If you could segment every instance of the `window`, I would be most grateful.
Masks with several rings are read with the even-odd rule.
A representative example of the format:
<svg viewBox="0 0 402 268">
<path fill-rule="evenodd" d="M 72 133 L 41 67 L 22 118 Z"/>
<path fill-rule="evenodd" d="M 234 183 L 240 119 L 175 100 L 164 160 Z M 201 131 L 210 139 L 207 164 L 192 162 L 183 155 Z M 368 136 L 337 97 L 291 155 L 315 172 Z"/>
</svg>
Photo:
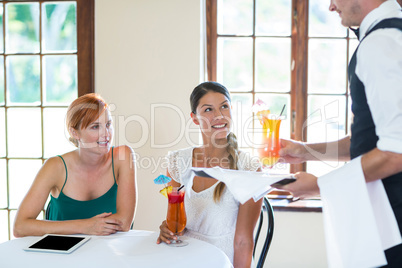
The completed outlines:
<svg viewBox="0 0 402 268">
<path fill-rule="evenodd" d="M 348 134 L 348 125 L 350 124 L 349 97 L 347 75 L 348 62 L 357 44 L 356 38 L 352 32 L 341 25 L 338 14 L 329 12 L 329 1 L 309 0 L 207 0 L 207 63 L 209 80 L 217 81 L 227 86 L 233 96 L 234 108 L 241 107 L 241 112 L 234 111 L 234 124 L 241 125 L 234 130 L 237 135 L 241 149 L 253 152 L 252 144 L 259 144 L 258 131 L 259 123 L 255 120 L 244 120 L 251 116 L 250 108 L 257 99 L 261 99 L 270 106 L 271 113 L 279 114 L 286 103 L 285 113 L 286 117 L 281 126 L 281 137 L 312 142 L 320 142 L 336 140 Z M 317 175 L 323 174 L 337 167 L 343 163 L 333 163 L 311 162 L 313 163 L 278 167 L 288 172 L 306 170 Z M 252 138 L 248 138 L 245 129 L 252 129 Z"/>
<path fill-rule="evenodd" d="M 47 158 L 70 150 L 74 148 L 68 141 L 64 125 L 65 113 L 70 102 L 80 95 L 93 91 L 93 50 L 93 22 L 94 1 L 78 0 L 76 1 L 0 1 L 0 8 L 0 171 L 0 243 L 12 237 L 12 227 L 16 211 L 40 167 Z"/>
</svg>

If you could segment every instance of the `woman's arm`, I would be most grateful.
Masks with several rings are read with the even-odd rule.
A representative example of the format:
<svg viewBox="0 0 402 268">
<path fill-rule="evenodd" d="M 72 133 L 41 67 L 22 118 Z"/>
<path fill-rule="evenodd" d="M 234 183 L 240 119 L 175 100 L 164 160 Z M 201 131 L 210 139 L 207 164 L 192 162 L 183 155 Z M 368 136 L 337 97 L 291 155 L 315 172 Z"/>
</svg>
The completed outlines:
<svg viewBox="0 0 402 268">
<path fill-rule="evenodd" d="M 116 213 L 107 218 L 119 220 L 122 224 L 122 231 L 129 231 L 134 218 L 137 202 L 137 198 L 136 165 L 134 152 L 131 147 L 127 146 L 119 146 L 114 149 L 115 174 L 118 186 L 116 205 Z"/>
<path fill-rule="evenodd" d="M 48 233 L 67 234 L 83 233 L 87 234 L 104 235 L 114 233 L 120 229 L 120 223 L 116 220 L 106 218 L 111 215 L 107 213 L 101 214 L 90 219 L 69 221 L 51 221 L 37 220 L 36 218 L 43 209 L 50 192 L 54 188 L 59 186 L 64 183 L 65 174 L 64 167 L 60 159 L 54 157 L 47 160 L 38 173 L 31 187 L 21 203 L 16 216 L 14 224 L 14 236 L 18 237 L 27 236 L 40 236 Z"/>
<path fill-rule="evenodd" d="M 249 268 L 251 266 L 253 249 L 254 247 L 254 229 L 257 221 L 259 217 L 263 200 L 261 199 L 256 202 L 252 199 L 251 199 L 242 205 L 240 205 L 237 219 L 235 236 L 234 241 L 234 259 L 233 263 L 235 268 L 241 267 L 245 267 Z"/>
<path fill-rule="evenodd" d="M 89 219 L 80 220 L 58 221 L 37 220 L 36 218 L 43 209 L 50 192 L 54 188 L 64 184 L 65 175 L 64 166 L 59 158 L 54 157 L 47 160 L 38 173 L 31 187 L 21 203 L 14 222 L 14 236 L 18 237 L 29 236 L 40 236 L 48 233 L 61 234 L 74 234 L 78 233 L 96 235 L 108 235 L 121 230 L 121 222 L 115 219 L 109 218 L 110 213 L 104 213 Z"/>
<path fill-rule="evenodd" d="M 19 237 L 29 235 L 42 235 L 46 233 L 46 225 L 36 219 L 39 214 L 43 209 L 50 192 L 52 188 L 57 187 L 57 177 L 61 177 L 64 172 L 61 165 L 57 159 L 54 157 L 48 159 L 40 169 L 31 187 L 21 203 L 17 212 L 14 224 L 14 236 Z M 55 174 L 61 174 L 59 176 Z"/>
</svg>

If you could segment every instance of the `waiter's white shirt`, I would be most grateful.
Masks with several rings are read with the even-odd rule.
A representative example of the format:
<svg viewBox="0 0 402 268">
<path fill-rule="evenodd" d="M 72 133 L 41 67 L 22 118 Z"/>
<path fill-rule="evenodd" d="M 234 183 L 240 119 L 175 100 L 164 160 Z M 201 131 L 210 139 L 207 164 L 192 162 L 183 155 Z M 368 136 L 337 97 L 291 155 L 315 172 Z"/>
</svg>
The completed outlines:
<svg viewBox="0 0 402 268">
<path fill-rule="evenodd" d="M 376 133 L 379 138 L 377 148 L 384 151 L 389 151 L 397 153 L 402 153 L 402 50 L 402 31 L 394 28 L 388 28 L 386 29 L 379 29 L 371 33 L 366 38 L 361 44 L 357 52 L 357 57 L 356 74 L 361 81 L 365 86 L 366 95 L 367 99 L 376 129 Z M 362 40 L 368 31 L 374 27 L 379 22 L 384 19 L 391 18 L 402 18 L 401 6 L 394 0 L 390 0 L 385 2 L 378 8 L 369 13 L 363 20 L 360 27 L 360 40 Z"/>
<path fill-rule="evenodd" d="M 323 203 L 323 212 L 328 262 L 329 267 L 377 267 L 387 264 L 383 250 L 402 243 L 402 238 L 396 220 L 381 180 L 366 183 L 361 165 L 361 156 L 342 167 L 317 179 Z M 370 34 L 361 44 L 357 53 L 356 75 L 364 84 L 369 107 L 376 127 L 376 133 L 379 138 L 376 146 L 381 150 L 402 153 L 402 31 L 395 29 L 379 29 Z M 397 17 L 401 18 L 401 8 L 395 0 L 388 0 L 372 11 L 365 17 L 360 26 L 360 41 L 365 36 L 367 32 L 379 22 L 384 19 Z"/>
</svg>

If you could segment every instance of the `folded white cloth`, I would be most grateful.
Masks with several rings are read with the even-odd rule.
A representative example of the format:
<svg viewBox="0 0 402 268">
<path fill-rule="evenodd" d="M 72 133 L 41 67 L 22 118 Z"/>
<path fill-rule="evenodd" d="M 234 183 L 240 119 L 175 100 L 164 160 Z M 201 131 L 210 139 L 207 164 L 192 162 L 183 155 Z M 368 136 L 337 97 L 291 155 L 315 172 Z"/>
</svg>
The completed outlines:
<svg viewBox="0 0 402 268">
<path fill-rule="evenodd" d="M 358 157 L 342 167 L 321 177 L 317 178 L 323 204 L 324 229 L 325 231 L 328 262 L 329 267 L 334 267 L 338 268 L 357 267 L 361 268 L 368 267 L 377 267 L 387 264 L 384 252 L 384 250 L 401 243 L 402 241 L 396 219 L 391 207 L 381 180 L 366 183 L 361 165 L 361 157 Z"/>
<path fill-rule="evenodd" d="M 257 201 L 269 192 L 274 189 L 271 185 L 286 178 L 292 178 L 292 174 L 271 174 L 263 172 L 244 171 L 238 170 L 223 169 L 219 167 L 214 167 L 212 168 L 191 168 L 192 172 L 186 185 L 187 188 L 191 188 L 193 183 L 193 179 L 195 175 L 200 176 L 209 176 L 225 183 L 231 193 L 232 193 L 236 200 L 243 204 L 247 201 L 252 198 Z M 185 193 L 190 194 L 191 190 Z"/>
</svg>

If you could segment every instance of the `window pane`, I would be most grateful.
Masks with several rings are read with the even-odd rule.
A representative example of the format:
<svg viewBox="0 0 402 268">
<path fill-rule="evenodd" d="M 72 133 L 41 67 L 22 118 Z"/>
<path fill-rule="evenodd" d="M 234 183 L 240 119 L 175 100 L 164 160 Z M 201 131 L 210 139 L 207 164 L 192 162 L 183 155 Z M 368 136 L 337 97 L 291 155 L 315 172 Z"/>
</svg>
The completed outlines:
<svg viewBox="0 0 402 268">
<path fill-rule="evenodd" d="M 337 12 L 330 12 L 329 7 L 330 1 L 314 0 L 309 0 L 309 37 L 346 37 L 347 33 L 347 28 L 341 25 L 341 21 L 339 16 Z"/>
<path fill-rule="evenodd" d="M 36 105 L 40 104 L 40 60 L 39 56 L 9 56 L 6 58 L 7 72 L 7 95 L 8 101 L 10 105 Z"/>
<path fill-rule="evenodd" d="M 37 173 L 42 165 L 42 160 L 18 160 L 11 159 L 9 162 L 9 176 L 10 198 L 10 208 L 14 209 L 18 208 L 22 200 L 28 191 Z"/>
<path fill-rule="evenodd" d="M 2 243 L 8 241 L 8 211 L 6 210 L 0 210 L 0 243 Z"/>
<path fill-rule="evenodd" d="M 3 53 L 4 52 L 3 39 L 3 6 L 1 2 L 0 5 L 0 53 Z"/>
<path fill-rule="evenodd" d="M 232 130 L 237 137 L 239 147 L 246 147 L 251 146 L 251 142 L 246 141 L 251 138 L 253 131 L 252 126 L 253 120 L 251 111 L 252 103 L 252 94 L 231 94 L 232 100 L 232 112 L 233 126 Z"/>
<path fill-rule="evenodd" d="M 76 51 L 77 47 L 76 20 L 76 2 L 66 2 L 64 3 L 44 3 L 42 6 L 43 25 L 42 32 L 42 47 L 44 53 L 50 52 L 71 51 Z"/>
<path fill-rule="evenodd" d="M 0 108 L 0 157 L 5 157 L 6 155 L 6 146 L 5 131 L 6 127 L 5 126 L 5 110 L 4 108 Z"/>
<path fill-rule="evenodd" d="M 307 142 L 324 142 L 335 141 L 345 136 L 346 102 L 346 96 L 309 96 L 308 103 L 308 111 L 307 126 Z"/>
<path fill-rule="evenodd" d="M 290 36 L 291 32 L 291 13 L 292 9 L 291 6 L 292 4 L 290 0 L 256 0 L 256 34 L 259 35 L 284 36 Z"/>
<path fill-rule="evenodd" d="M 231 91 L 251 91 L 252 86 L 253 66 L 253 44 L 251 38 L 218 38 L 217 67 L 217 80 L 224 85 Z"/>
<path fill-rule="evenodd" d="M 6 160 L 4 159 L 0 159 L 0 208 L 7 208 L 7 179 L 6 164 Z"/>
<path fill-rule="evenodd" d="M 346 44 L 346 40 L 333 40 L 311 39 L 309 40 L 308 73 L 308 93 L 342 94 L 346 92 L 346 84 L 347 76 L 346 71 L 347 67 Z"/>
<path fill-rule="evenodd" d="M 10 237 L 11 239 L 15 239 L 16 238 L 13 234 L 13 228 L 16 214 L 17 210 L 11 210 L 10 213 Z"/>
<path fill-rule="evenodd" d="M 44 56 L 43 59 L 44 71 L 43 75 L 44 91 L 44 101 L 45 105 L 69 105 L 73 100 L 77 98 L 77 56 L 73 55 L 67 55 L 65 56 Z"/>
<path fill-rule="evenodd" d="M 274 92 L 290 92 L 290 80 L 291 68 L 290 70 L 291 44 L 289 38 L 258 38 L 256 41 L 256 83 L 255 87 L 257 92 L 265 91 Z"/>
<path fill-rule="evenodd" d="M 328 161 L 323 162 L 321 161 L 308 161 L 306 167 L 306 171 L 315 175 L 316 176 L 321 176 L 326 174 L 344 165 L 344 162 Z"/>
<path fill-rule="evenodd" d="M 39 36 L 39 3 L 8 3 L 6 6 L 6 53 L 37 53 L 40 51 Z"/>
<path fill-rule="evenodd" d="M 356 39 L 350 39 L 349 42 L 349 62 L 352 57 L 359 43 L 360 42 Z"/>
<path fill-rule="evenodd" d="M 0 105 L 4 105 L 5 104 L 4 91 L 4 56 L 0 56 Z M 1 8 L 1 4 L 0 6 Z"/>
<path fill-rule="evenodd" d="M 40 108 L 9 108 L 7 114 L 7 120 L 8 126 L 7 130 L 8 136 L 8 148 L 9 157 L 42 157 L 41 120 L 41 112 Z"/>
<path fill-rule="evenodd" d="M 240 150 L 245 153 L 251 156 L 252 157 L 254 157 L 253 149 L 251 148 L 245 147 L 247 148 L 241 148 L 239 147 Z"/>
<path fill-rule="evenodd" d="M 251 35 L 253 32 L 253 0 L 218 0 L 217 5 L 218 5 L 217 22 L 217 28 L 218 34 L 228 34 L 247 35 Z"/>
<path fill-rule="evenodd" d="M 76 149 L 68 140 L 69 135 L 66 129 L 65 124 L 66 108 L 46 108 L 43 110 L 44 138 L 44 157 L 47 158 L 67 152 Z"/>
</svg>

